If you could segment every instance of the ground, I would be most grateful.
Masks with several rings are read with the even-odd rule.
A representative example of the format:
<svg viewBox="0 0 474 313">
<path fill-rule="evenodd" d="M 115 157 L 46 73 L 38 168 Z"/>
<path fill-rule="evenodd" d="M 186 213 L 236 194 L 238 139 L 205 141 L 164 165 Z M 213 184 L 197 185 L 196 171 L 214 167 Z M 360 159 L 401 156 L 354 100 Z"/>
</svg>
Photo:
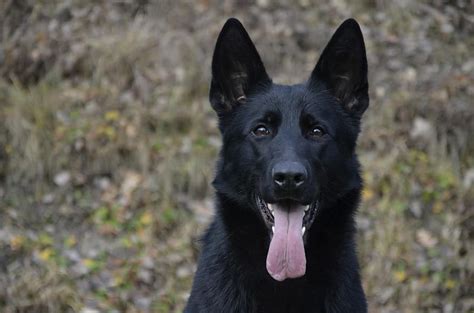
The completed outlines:
<svg viewBox="0 0 474 313">
<path fill-rule="evenodd" d="M 213 214 L 211 182 L 220 141 L 215 117 L 207 100 L 212 50 L 219 31 L 228 16 L 240 18 L 255 42 L 275 83 L 297 83 L 307 79 L 332 31 L 346 18 L 355 17 L 362 26 L 368 54 L 371 100 L 358 146 L 366 184 L 358 217 L 358 251 L 363 271 L 362 275 L 371 313 L 422 312 L 474 312 L 474 102 L 474 5 L 470 0 L 390 1 L 381 0 L 277 1 L 260 0 L 138 1 L 61 1 L 7 0 L 0 3 L 0 257 L 0 312 L 181 312 L 189 293 L 199 249 L 199 238 Z"/>
</svg>

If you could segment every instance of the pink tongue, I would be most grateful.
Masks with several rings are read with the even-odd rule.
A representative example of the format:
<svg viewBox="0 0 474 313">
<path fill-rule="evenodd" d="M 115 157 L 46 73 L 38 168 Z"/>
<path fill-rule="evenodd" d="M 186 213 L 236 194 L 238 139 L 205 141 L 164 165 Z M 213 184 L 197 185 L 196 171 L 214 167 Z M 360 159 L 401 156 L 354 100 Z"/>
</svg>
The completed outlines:
<svg viewBox="0 0 474 313">
<path fill-rule="evenodd" d="M 306 270 L 306 260 L 302 232 L 302 228 L 304 213 L 304 209 L 300 206 L 288 208 L 273 204 L 274 214 L 274 233 L 272 238 L 267 256 L 266 265 L 268 273 L 277 281 L 282 281 L 288 278 L 295 278 L 303 276 Z"/>
</svg>

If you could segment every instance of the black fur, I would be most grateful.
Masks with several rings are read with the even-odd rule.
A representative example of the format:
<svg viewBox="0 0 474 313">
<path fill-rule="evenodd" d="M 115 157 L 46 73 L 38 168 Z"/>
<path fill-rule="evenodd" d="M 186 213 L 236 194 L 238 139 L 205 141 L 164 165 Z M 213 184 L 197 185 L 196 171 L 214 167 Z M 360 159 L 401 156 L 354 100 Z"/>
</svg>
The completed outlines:
<svg viewBox="0 0 474 313">
<path fill-rule="evenodd" d="M 237 19 L 228 19 L 219 36 L 213 57 L 210 101 L 219 118 L 219 126 L 223 139 L 216 178 L 213 184 L 216 190 L 216 215 L 203 239 L 203 247 L 191 294 L 185 312 L 319 312 L 331 313 L 350 312 L 354 313 L 367 312 L 367 306 L 359 275 L 359 267 L 356 255 L 354 215 L 358 205 L 362 184 L 355 149 L 362 114 L 368 106 L 367 62 L 362 34 L 356 21 L 350 18 L 340 26 L 324 50 L 309 80 L 303 84 L 288 86 L 274 84 L 268 76 L 258 53 L 245 30 Z M 265 262 L 271 236 L 256 202 L 256 195 L 268 202 L 292 200 L 304 204 L 320 201 L 320 206 L 313 224 L 307 232 L 305 247 L 307 263 L 305 276 L 276 282 L 267 272 Z M 305 185 L 296 192 L 283 196 L 275 190 L 271 172 L 277 162 L 291 160 L 303 165 L 308 173 Z M 257 136 L 255 130 L 261 124 L 269 132 L 264 136 Z"/>
</svg>

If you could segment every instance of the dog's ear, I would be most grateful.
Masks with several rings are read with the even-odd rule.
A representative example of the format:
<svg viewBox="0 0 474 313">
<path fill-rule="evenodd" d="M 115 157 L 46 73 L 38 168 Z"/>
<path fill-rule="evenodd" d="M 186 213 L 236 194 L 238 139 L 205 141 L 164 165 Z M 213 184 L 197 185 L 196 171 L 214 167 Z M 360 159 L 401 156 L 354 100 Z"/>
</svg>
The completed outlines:
<svg viewBox="0 0 474 313">
<path fill-rule="evenodd" d="M 212 64 L 212 78 L 210 90 L 210 101 L 213 108 L 219 115 L 230 111 L 237 105 L 244 102 L 250 93 L 260 86 L 264 86 L 271 82 L 266 72 L 262 61 L 257 51 L 248 34 L 241 23 L 236 18 L 230 18 L 223 27 L 217 40 L 214 52 Z"/>
<path fill-rule="evenodd" d="M 365 47 L 362 32 L 357 22 L 353 19 L 348 19 L 341 24 L 332 37 L 323 52 L 316 66 L 311 75 L 309 82 L 310 88 L 316 88 L 316 85 L 323 83 L 351 115 L 358 117 L 362 115 L 369 105 L 367 70 L 367 61 Z"/>
</svg>

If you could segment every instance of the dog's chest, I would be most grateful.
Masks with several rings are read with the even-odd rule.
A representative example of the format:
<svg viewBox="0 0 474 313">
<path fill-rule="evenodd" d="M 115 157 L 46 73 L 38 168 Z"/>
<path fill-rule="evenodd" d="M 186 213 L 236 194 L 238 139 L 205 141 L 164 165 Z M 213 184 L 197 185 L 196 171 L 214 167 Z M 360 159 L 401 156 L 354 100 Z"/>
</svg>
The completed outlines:
<svg viewBox="0 0 474 313">
<path fill-rule="evenodd" d="M 323 300 L 313 293 L 308 290 L 291 286 L 283 288 L 264 290 L 260 290 L 257 295 L 255 306 L 255 313 L 265 313 L 269 312 L 276 313 L 323 313 Z"/>
</svg>

